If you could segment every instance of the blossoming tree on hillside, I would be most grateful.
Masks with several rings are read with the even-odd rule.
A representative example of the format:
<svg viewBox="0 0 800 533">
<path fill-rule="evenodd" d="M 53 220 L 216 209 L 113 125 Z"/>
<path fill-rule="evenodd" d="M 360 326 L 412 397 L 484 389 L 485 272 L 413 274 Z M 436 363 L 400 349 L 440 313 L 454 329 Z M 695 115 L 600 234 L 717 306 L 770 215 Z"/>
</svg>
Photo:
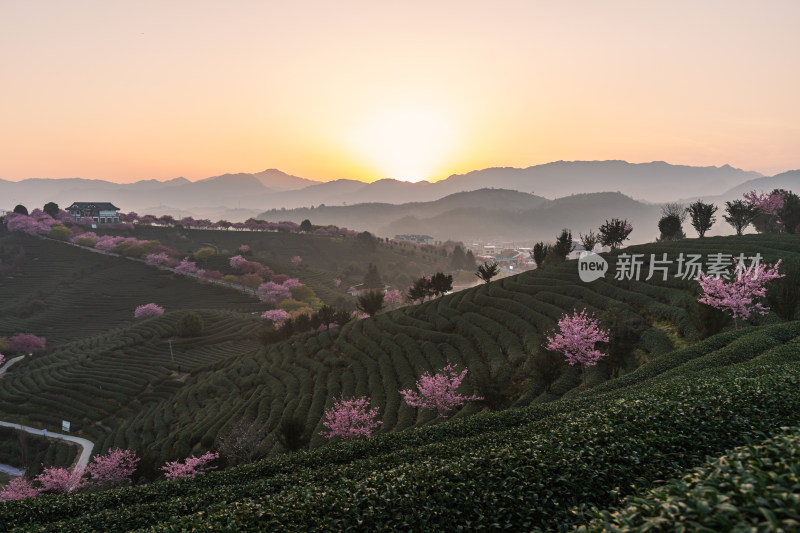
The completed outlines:
<svg viewBox="0 0 800 533">
<path fill-rule="evenodd" d="M 163 314 L 165 309 L 154 303 L 149 303 L 137 307 L 134 312 L 134 317 L 138 319 L 139 318 L 146 318 Z"/>
<path fill-rule="evenodd" d="M 557 331 L 553 331 L 546 339 L 546 348 L 564 354 L 569 365 L 573 366 L 577 364 L 581 364 L 583 382 L 585 386 L 585 366 L 595 366 L 601 357 L 606 355 L 595 348 L 596 342 L 609 342 L 609 333 L 599 328 L 599 321 L 592 315 L 588 315 L 585 308 L 579 313 L 575 309 L 572 315 L 564 314 L 558 322 Z"/>
<path fill-rule="evenodd" d="M 416 385 L 419 393 L 408 389 L 399 391 L 408 405 L 412 407 L 428 409 L 436 409 L 441 417 L 447 417 L 446 412 L 473 400 L 483 400 L 477 396 L 465 396 L 456 392 L 469 370 L 467 368 L 459 373 L 452 364 L 448 363 L 439 373 L 431 374 L 426 372 L 417 380 Z"/>
<path fill-rule="evenodd" d="M 329 430 L 319 433 L 327 438 L 339 437 L 344 440 L 365 436 L 369 437 L 372 433 L 382 422 L 374 420 L 378 413 L 378 407 L 369 408 L 370 401 L 368 397 L 353 398 L 346 400 L 342 397 L 336 400 L 331 408 L 325 411 L 326 420 L 322 423 Z"/>
<path fill-rule="evenodd" d="M 284 321 L 290 317 L 289 313 L 284 310 L 280 309 L 272 309 L 274 310 L 269 310 L 263 313 L 261 317 L 273 323 L 275 328 L 280 328 Z"/>
<path fill-rule="evenodd" d="M 220 456 L 217 452 L 207 452 L 199 457 L 192 456 L 185 459 L 183 463 L 176 461 L 166 463 L 161 469 L 165 473 L 165 477 L 169 479 L 190 478 L 210 470 L 216 469 L 216 467 L 207 464 Z"/>
<path fill-rule="evenodd" d="M 87 479 L 86 483 L 100 487 L 114 487 L 129 483 L 132 476 L 140 459 L 136 455 L 135 451 L 117 448 L 115 449 L 109 449 L 106 455 L 97 456 L 93 457 L 85 472 Z"/>
<path fill-rule="evenodd" d="M 738 319 L 747 320 L 754 310 L 764 316 L 770 309 L 761 303 L 766 294 L 765 284 L 771 280 L 785 276 L 779 273 L 780 259 L 772 268 L 762 263 L 748 271 L 743 267 L 743 262 L 734 258 L 734 266 L 735 272 L 732 279 L 726 281 L 722 276 L 716 277 L 707 275 L 701 271 L 698 280 L 704 294 L 697 301 L 731 314 L 738 330 Z"/>
<path fill-rule="evenodd" d="M 28 354 L 43 350 L 46 346 L 46 339 L 32 334 L 18 334 L 9 338 L 8 342 L 10 351 Z"/>
</svg>

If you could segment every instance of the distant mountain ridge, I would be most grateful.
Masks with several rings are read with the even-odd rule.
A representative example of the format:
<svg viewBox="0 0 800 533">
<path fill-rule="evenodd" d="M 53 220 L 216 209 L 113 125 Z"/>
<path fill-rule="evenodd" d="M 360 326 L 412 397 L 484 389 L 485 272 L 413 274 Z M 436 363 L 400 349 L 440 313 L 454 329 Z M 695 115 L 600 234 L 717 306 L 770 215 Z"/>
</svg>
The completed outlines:
<svg viewBox="0 0 800 533">
<path fill-rule="evenodd" d="M 539 197 L 556 198 L 576 194 L 618 191 L 630 197 L 648 202 L 661 203 L 684 197 L 717 195 L 748 181 L 763 178 L 760 174 L 730 167 L 694 167 L 657 162 L 636 164 L 623 161 L 559 161 L 525 168 L 490 168 L 452 176 L 440 181 L 412 183 L 387 179 L 369 183 L 346 179 L 324 182 L 294 176 L 273 168 L 253 174 L 243 173 L 224 174 L 192 182 L 182 177 L 166 181 L 144 180 L 130 184 L 117 184 L 106 180 L 66 179 L 31 179 L 15 182 L 0 180 L 1 208 L 8 209 L 19 203 L 34 208 L 52 200 L 62 206 L 77 201 L 111 201 L 126 211 L 144 212 L 161 206 L 172 211 L 149 214 L 177 214 L 216 219 L 253 216 L 271 209 L 347 205 L 366 203 L 406 204 L 423 200 L 434 201 L 456 193 L 491 187 L 533 193 Z"/>
<path fill-rule="evenodd" d="M 349 206 L 325 206 L 287 210 L 274 210 L 261 213 L 258 218 L 269 220 L 279 219 L 301 223 L 305 218 L 318 225 L 333 224 L 390 237 L 399 234 L 427 234 L 438 240 L 454 239 L 464 241 L 552 241 L 563 227 L 572 229 L 574 239 L 591 229 L 595 231 L 606 220 L 614 217 L 625 218 L 631 222 L 636 230 L 630 243 L 653 241 L 658 236 L 657 223 L 660 213 L 660 206 L 643 203 L 617 192 L 577 194 L 552 200 L 522 192 L 504 189 L 481 189 L 474 191 L 454 194 L 431 202 L 418 202 L 396 205 L 381 203 L 365 203 Z"/>
</svg>

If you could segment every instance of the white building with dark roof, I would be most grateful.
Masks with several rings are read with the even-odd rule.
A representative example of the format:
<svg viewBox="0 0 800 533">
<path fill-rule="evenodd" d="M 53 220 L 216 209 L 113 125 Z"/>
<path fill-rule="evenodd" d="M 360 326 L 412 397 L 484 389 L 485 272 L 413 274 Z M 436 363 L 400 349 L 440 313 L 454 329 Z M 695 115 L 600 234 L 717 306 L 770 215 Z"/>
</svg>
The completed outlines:
<svg viewBox="0 0 800 533">
<path fill-rule="evenodd" d="M 116 224 L 120 222 L 119 215 L 119 208 L 108 202 L 75 202 L 65 209 L 67 210 L 76 222 L 83 218 L 92 218 L 96 224 Z"/>
</svg>

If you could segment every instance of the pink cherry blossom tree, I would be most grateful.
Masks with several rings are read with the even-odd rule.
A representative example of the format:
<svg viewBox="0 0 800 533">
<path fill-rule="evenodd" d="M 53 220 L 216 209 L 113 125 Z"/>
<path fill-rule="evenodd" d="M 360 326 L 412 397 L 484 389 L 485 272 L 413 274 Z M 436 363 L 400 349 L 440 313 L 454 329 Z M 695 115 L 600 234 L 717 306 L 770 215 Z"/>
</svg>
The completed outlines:
<svg viewBox="0 0 800 533">
<path fill-rule="evenodd" d="M 118 449 L 109 449 L 106 455 L 98 456 L 93 457 L 92 462 L 87 466 L 85 474 L 88 479 L 86 483 L 102 487 L 113 487 L 129 483 L 132 476 L 140 459 L 139 459 L 134 451 Z"/>
<path fill-rule="evenodd" d="M 257 290 L 257 297 L 263 302 L 274 304 L 286 299 L 291 298 L 291 292 L 289 288 L 284 286 L 284 284 L 276 283 L 271 281 L 260 285 Z"/>
<path fill-rule="evenodd" d="M 231 257 L 229 261 L 230 266 L 235 270 L 241 270 L 242 266 L 250 262 L 241 255 L 237 255 Z"/>
<path fill-rule="evenodd" d="M 250 252 L 250 248 L 249 245 L 245 244 L 242 244 L 238 249 L 239 252 L 243 254 L 246 254 Z"/>
<path fill-rule="evenodd" d="M 134 312 L 134 318 L 138 319 L 141 318 L 146 318 L 163 314 L 165 309 L 154 303 L 149 303 L 137 307 Z"/>
<path fill-rule="evenodd" d="M 177 274 L 186 275 L 190 274 L 194 274 L 198 271 L 196 263 L 189 261 L 188 258 L 184 258 L 174 269 Z"/>
<path fill-rule="evenodd" d="M 185 459 L 183 463 L 179 461 L 169 462 L 160 468 L 165 473 L 165 477 L 169 479 L 190 478 L 195 476 L 217 468 L 207 464 L 219 457 L 218 452 L 207 452 L 199 457 L 191 456 Z"/>
<path fill-rule="evenodd" d="M 163 252 L 158 253 L 152 253 L 147 255 L 145 259 L 145 263 L 150 266 L 156 266 L 164 264 L 169 261 L 169 256 Z"/>
<path fill-rule="evenodd" d="M 766 294 L 765 284 L 771 280 L 785 276 L 779 273 L 780 260 L 773 266 L 760 264 L 749 272 L 744 269 L 738 259 L 734 259 L 734 266 L 735 272 L 731 280 L 725 280 L 723 276 L 709 276 L 702 272 L 697 279 L 704 294 L 699 298 L 699 302 L 729 313 L 734 319 L 735 326 L 738 330 L 738 319 L 747 320 L 754 311 L 764 315 L 769 311 L 769 307 L 765 306 L 762 301 Z"/>
<path fill-rule="evenodd" d="M 103 235 L 105 236 L 100 237 L 95 244 L 95 248 L 99 250 L 106 251 L 113 251 L 117 245 L 120 238 L 107 235 Z"/>
<path fill-rule="evenodd" d="M 585 386 L 585 366 L 595 366 L 601 357 L 607 355 L 594 348 L 597 342 L 609 342 L 608 332 L 599 328 L 599 321 L 583 309 L 579 314 L 575 309 L 572 315 L 564 314 L 558 322 L 558 332 L 554 331 L 546 339 L 546 348 L 564 354 L 568 363 L 573 367 L 576 363 L 581 365 L 583 381 Z"/>
<path fill-rule="evenodd" d="M 268 267 L 266 267 L 260 263 L 255 261 L 249 261 L 240 255 L 231 257 L 229 261 L 231 268 L 243 273 L 271 273 Z"/>
<path fill-rule="evenodd" d="M 403 297 L 403 293 L 399 290 L 387 290 L 384 294 L 384 303 L 388 305 L 395 304 L 402 302 Z"/>
<path fill-rule="evenodd" d="M 459 394 L 457 390 L 468 372 L 466 368 L 460 372 L 450 362 L 440 372 L 433 374 L 426 372 L 416 381 L 417 392 L 408 389 L 399 391 L 408 405 L 416 408 L 435 409 L 439 412 L 439 416 L 444 418 L 447 416 L 447 412 L 470 401 L 484 399 L 478 396 L 466 396 Z"/>
<path fill-rule="evenodd" d="M 369 408 L 370 399 L 365 397 L 345 399 L 343 397 L 334 401 L 334 405 L 325 412 L 326 420 L 322 423 L 329 430 L 319 433 L 327 438 L 339 437 L 343 440 L 347 440 L 360 437 L 369 437 L 372 433 L 382 422 L 374 420 L 378 413 L 378 407 Z"/>
<path fill-rule="evenodd" d="M 4 359 L 5 361 L 5 356 L 2 354 L 0 354 L 0 366 L 2 366 Z"/>
<path fill-rule="evenodd" d="M 18 334 L 9 338 L 9 350 L 22 353 L 28 354 L 43 350 L 46 346 L 46 339 L 32 334 Z"/>
<path fill-rule="evenodd" d="M 261 317 L 273 323 L 276 328 L 279 328 L 285 320 L 289 318 L 289 313 L 283 310 L 279 309 L 275 309 L 273 310 L 269 310 L 262 314 Z"/>
<path fill-rule="evenodd" d="M 48 467 L 34 479 L 40 484 L 40 492 L 67 493 L 79 489 L 84 483 L 84 472 L 83 468 L 77 467 L 71 469 L 52 467 Z"/>
<path fill-rule="evenodd" d="M 0 492 L 0 501 L 19 500 L 35 497 L 39 494 L 40 490 L 34 487 L 31 481 L 22 477 L 17 477 L 8 482 L 8 483 Z"/>
<path fill-rule="evenodd" d="M 760 194 L 753 190 L 743 194 L 745 199 L 752 205 L 758 208 L 761 213 L 768 215 L 777 216 L 778 212 L 784 205 L 784 191 L 777 190 L 767 194 L 762 193 Z"/>
<path fill-rule="evenodd" d="M 302 257 L 295 255 L 297 256 L 292 257 L 291 262 L 292 264 L 299 265 L 302 261 Z"/>
<path fill-rule="evenodd" d="M 165 264 L 169 261 L 169 255 L 167 255 L 165 251 L 153 254 L 148 254 L 144 259 L 145 264 L 151 266 L 157 266 Z"/>
</svg>

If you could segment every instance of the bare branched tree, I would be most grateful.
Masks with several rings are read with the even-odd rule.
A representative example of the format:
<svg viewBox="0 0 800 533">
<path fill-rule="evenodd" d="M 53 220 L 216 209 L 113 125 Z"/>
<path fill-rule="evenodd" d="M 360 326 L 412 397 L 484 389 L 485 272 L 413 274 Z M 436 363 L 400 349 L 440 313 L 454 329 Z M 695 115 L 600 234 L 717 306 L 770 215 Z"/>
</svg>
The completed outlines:
<svg viewBox="0 0 800 533">
<path fill-rule="evenodd" d="M 218 436 L 216 442 L 216 448 L 222 456 L 232 464 L 250 463 L 266 454 L 266 448 L 263 444 L 265 433 L 264 429 L 254 420 L 250 418 L 241 418 L 233 424 L 228 431 Z"/>
<path fill-rule="evenodd" d="M 682 224 L 685 220 L 687 215 L 687 210 L 685 205 L 681 203 L 677 202 L 672 202 L 662 205 L 662 217 L 677 217 Z"/>
</svg>

